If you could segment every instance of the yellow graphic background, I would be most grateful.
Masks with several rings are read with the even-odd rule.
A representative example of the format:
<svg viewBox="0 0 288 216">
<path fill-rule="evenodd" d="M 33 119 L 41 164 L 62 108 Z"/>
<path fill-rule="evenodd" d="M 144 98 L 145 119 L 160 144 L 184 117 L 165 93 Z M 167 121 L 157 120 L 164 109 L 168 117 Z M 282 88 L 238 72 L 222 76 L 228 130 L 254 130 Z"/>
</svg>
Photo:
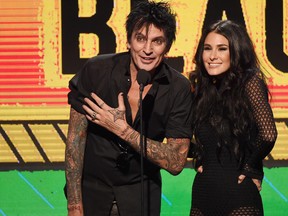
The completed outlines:
<svg viewBox="0 0 288 216">
<path fill-rule="evenodd" d="M 37 0 L 23 1 L 11 0 L 0 2 L 0 58 L 0 128 L 1 132 L 0 141 L 0 163 L 19 163 L 19 158 L 23 159 L 23 163 L 51 163 L 64 161 L 65 136 L 67 132 L 67 126 L 69 115 L 69 107 L 67 103 L 68 82 L 73 75 L 62 74 L 61 55 L 61 41 L 66 39 L 61 37 L 61 0 Z M 269 72 L 267 81 L 272 95 L 271 103 L 279 134 L 277 142 L 271 155 L 274 160 L 288 160 L 288 76 L 288 71 L 278 71 L 268 60 L 265 47 L 265 0 L 242 0 L 241 5 L 247 29 L 252 39 L 264 70 Z M 206 10 L 207 0 L 170 0 L 173 9 L 177 14 L 177 38 L 170 51 L 168 57 L 176 57 L 183 56 L 184 62 L 183 73 L 187 76 L 189 71 L 193 70 L 194 66 L 192 61 L 201 32 Z M 126 51 L 126 36 L 124 24 L 130 9 L 131 2 L 127 0 L 114 0 L 114 10 L 107 24 L 112 28 L 116 36 L 116 52 Z M 79 34 L 79 41 L 80 58 L 88 58 L 98 54 L 99 50 L 99 41 L 96 34 Z M 97 12 L 96 8 L 97 0 L 79 0 L 79 17 L 89 17 Z M 283 33 L 284 51 L 288 56 L 288 0 L 283 0 Z M 223 19 L 228 18 L 223 10 Z M 37 56 L 29 58 L 24 56 Z M 25 63 L 32 61 L 31 65 Z"/>
</svg>

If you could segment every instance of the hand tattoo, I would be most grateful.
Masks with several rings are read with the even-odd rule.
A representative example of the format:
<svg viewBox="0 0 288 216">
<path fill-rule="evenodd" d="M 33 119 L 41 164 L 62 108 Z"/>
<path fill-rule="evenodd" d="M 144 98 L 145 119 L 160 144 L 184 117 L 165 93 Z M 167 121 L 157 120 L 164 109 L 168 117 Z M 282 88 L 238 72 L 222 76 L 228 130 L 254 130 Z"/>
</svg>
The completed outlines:
<svg viewBox="0 0 288 216">
<path fill-rule="evenodd" d="M 117 109 L 112 109 L 114 110 L 108 110 L 108 112 L 109 112 L 113 115 L 114 119 L 114 121 L 115 123 L 118 119 L 123 120 L 125 119 L 125 111 L 121 111 Z"/>
</svg>

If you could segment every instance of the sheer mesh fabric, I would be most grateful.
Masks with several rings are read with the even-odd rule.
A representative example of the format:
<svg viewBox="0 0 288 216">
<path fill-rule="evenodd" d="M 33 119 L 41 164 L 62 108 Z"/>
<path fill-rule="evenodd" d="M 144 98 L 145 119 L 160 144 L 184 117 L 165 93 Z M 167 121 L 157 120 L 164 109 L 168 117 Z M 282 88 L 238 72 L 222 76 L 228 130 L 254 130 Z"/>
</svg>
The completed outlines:
<svg viewBox="0 0 288 216">
<path fill-rule="evenodd" d="M 252 152 L 247 154 L 244 159 L 245 163 L 242 169 L 238 169 L 238 163 L 236 159 L 231 156 L 231 151 L 223 149 L 221 153 L 221 165 L 216 155 L 217 143 L 218 137 L 213 127 L 207 122 L 199 127 L 198 137 L 201 143 L 204 147 L 205 155 L 203 158 L 203 173 L 197 173 L 193 182 L 192 197 L 192 207 L 190 212 L 190 216 L 259 216 L 263 215 L 262 199 L 258 190 L 251 178 L 261 179 L 263 176 L 263 169 L 262 160 L 269 154 L 273 147 L 277 137 L 277 132 L 272 111 L 268 101 L 268 95 L 263 80 L 254 75 L 248 82 L 245 88 L 246 95 L 249 102 L 254 119 L 256 132 L 254 139 L 250 144 Z M 236 183 L 240 174 L 247 176 L 241 184 Z"/>
<path fill-rule="evenodd" d="M 119 216 L 120 215 L 118 211 L 118 209 L 117 202 L 115 201 L 113 201 L 111 208 L 110 216 Z"/>
<path fill-rule="evenodd" d="M 269 104 L 263 81 L 256 76 L 254 76 L 247 84 L 246 88 L 246 92 L 248 96 L 249 100 L 251 104 L 253 114 L 259 131 L 256 143 L 256 146 L 260 155 L 262 156 L 262 160 L 268 154 L 273 146 L 276 139 L 277 133 L 273 116 L 272 111 Z M 263 142 L 270 143 L 269 147 L 261 144 Z"/>
<path fill-rule="evenodd" d="M 240 207 L 240 208 L 236 210 L 232 210 L 234 211 L 230 214 L 228 215 L 231 216 L 255 216 L 262 215 L 262 212 L 258 209 L 254 207 Z"/>
<path fill-rule="evenodd" d="M 251 105 L 253 115 L 257 126 L 258 132 L 254 145 L 253 153 L 245 165 L 243 169 L 247 172 L 254 173 L 258 172 L 253 167 L 265 158 L 269 154 L 273 147 L 277 136 L 277 132 L 273 115 L 272 111 L 269 104 L 263 81 L 256 76 L 254 76 L 248 83 L 245 90 Z"/>
<path fill-rule="evenodd" d="M 204 216 L 199 209 L 195 208 L 192 208 L 190 212 L 190 216 Z"/>
<path fill-rule="evenodd" d="M 254 207 L 241 207 L 238 209 L 234 210 L 228 215 L 227 216 L 258 216 L 262 215 L 261 211 L 258 209 Z M 190 213 L 190 216 L 204 216 L 204 215 L 200 210 L 195 208 L 196 209 L 192 209 Z M 224 215 L 220 213 L 214 213 L 210 215 L 213 216 L 226 216 Z"/>
</svg>

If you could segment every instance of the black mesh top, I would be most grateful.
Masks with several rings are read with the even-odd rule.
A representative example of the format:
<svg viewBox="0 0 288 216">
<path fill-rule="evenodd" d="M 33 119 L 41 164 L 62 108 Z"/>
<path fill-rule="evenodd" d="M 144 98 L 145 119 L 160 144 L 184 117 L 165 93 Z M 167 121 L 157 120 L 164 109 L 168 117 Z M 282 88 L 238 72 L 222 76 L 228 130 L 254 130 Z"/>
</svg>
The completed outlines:
<svg viewBox="0 0 288 216">
<path fill-rule="evenodd" d="M 269 154 L 273 147 L 277 136 L 277 132 L 274 119 L 271 108 L 269 104 L 267 95 L 263 81 L 254 75 L 248 82 L 245 89 L 255 122 L 255 129 L 256 133 L 250 144 L 250 154 L 246 154 L 243 165 L 239 169 L 239 164 L 236 158 L 229 148 L 223 148 L 218 158 L 216 152 L 219 139 L 214 129 L 207 120 L 199 129 L 198 134 L 198 138 L 203 146 L 203 150 L 204 154 L 202 163 L 204 172 L 196 174 L 192 190 L 192 201 L 191 216 L 237 216 L 242 216 L 263 215 L 263 209 L 261 197 L 256 186 L 253 182 L 251 178 L 263 179 L 263 169 L 262 160 Z M 245 173 L 246 177 L 242 183 L 238 185 L 238 176 Z"/>
</svg>

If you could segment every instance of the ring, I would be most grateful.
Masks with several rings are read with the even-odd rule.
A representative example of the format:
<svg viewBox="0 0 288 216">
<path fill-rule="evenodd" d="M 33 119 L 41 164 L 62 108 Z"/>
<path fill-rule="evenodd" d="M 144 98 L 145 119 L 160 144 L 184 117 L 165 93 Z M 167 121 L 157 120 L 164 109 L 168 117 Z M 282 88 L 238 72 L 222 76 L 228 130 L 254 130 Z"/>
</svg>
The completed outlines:
<svg viewBox="0 0 288 216">
<path fill-rule="evenodd" d="M 96 114 L 98 113 L 94 112 L 93 112 L 91 116 L 92 121 L 96 120 Z"/>
<path fill-rule="evenodd" d="M 99 106 L 101 109 L 104 104 L 104 102 L 102 102 Z"/>
</svg>

